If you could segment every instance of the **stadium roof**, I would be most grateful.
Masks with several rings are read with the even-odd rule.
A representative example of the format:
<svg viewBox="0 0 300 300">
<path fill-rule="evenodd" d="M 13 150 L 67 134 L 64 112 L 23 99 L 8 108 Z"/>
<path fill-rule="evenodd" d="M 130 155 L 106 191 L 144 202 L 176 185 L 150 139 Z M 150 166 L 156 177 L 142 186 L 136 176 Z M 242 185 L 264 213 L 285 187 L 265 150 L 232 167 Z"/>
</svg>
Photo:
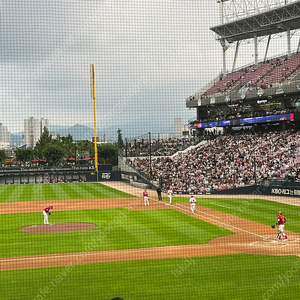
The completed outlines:
<svg viewBox="0 0 300 300">
<path fill-rule="evenodd" d="M 281 7 L 259 14 L 249 17 L 241 19 L 235 21 L 210 28 L 213 31 L 218 35 L 220 39 L 224 39 L 231 43 L 236 41 L 249 39 L 254 37 L 255 33 L 257 37 L 262 36 L 284 32 L 288 29 L 293 30 L 300 28 L 300 0 L 291 4 Z"/>
</svg>

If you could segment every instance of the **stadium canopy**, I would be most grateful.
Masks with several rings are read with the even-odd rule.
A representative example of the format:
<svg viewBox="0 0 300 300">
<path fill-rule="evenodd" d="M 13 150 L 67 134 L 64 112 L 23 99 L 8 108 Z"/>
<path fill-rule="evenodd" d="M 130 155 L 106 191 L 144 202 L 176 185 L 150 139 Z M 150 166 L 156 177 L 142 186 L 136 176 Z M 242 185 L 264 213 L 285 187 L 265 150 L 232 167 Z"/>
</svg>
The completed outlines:
<svg viewBox="0 0 300 300">
<path fill-rule="evenodd" d="M 257 37 L 280 33 L 285 32 L 288 30 L 292 30 L 299 29 L 300 25 L 300 1 L 291 4 L 249 17 L 241 19 L 235 21 L 210 28 L 214 32 L 218 35 L 220 39 L 226 40 L 229 44 L 237 41 L 244 40 L 252 38 L 256 35 Z"/>
<path fill-rule="evenodd" d="M 250 113 L 266 110 L 274 111 L 273 107 L 283 110 L 288 107 L 300 108 L 300 72 L 296 72 L 299 67 L 300 39 L 296 50 L 292 48 L 291 41 L 293 37 L 298 38 L 295 34 L 300 28 L 300 1 L 286 0 L 216 0 L 219 6 L 221 24 L 210 28 L 216 35 L 216 39 L 221 45 L 223 57 L 222 73 L 209 82 L 194 94 L 186 99 L 186 108 L 197 108 L 197 120 L 208 119 L 212 111 L 214 115 L 226 115 L 226 111 L 230 111 L 238 107 L 240 111 L 244 110 Z M 274 56 L 270 58 L 270 68 L 265 66 L 268 62 L 270 42 L 276 35 L 280 37 L 286 36 L 288 38 L 281 44 L 288 51 L 275 58 L 287 62 L 277 69 L 272 62 Z M 243 41 L 248 41 L 253 38 L 252 61 L 240 68 L 235 68 L 238 60 L 239 49 Z M 232 62 L 232 68 L 227 68 L 227 62 L 226 51 L 235 44 L 234 56 Z M 259 39 L 262 40 L 265 36 L 269 37 L 265 44 L 265 49 L 258 47 Z M 285 71 L 285 66 L 295 74 L 290 79 Z M 260 86 L 262 80 L 272 73 L 273 77 L 264 82 L 264 87 Z M 296 119 L 300 125 L 300 114 Z M 286 81 L 282 80 L 282 76 L 287 76 Z M 260 55 L 259 51 L 264 51 L 264 56 Z M 228 84 L 230 88 L 223 88 Z M 264 57 L 259 62 L 259 57 Z M 232 54 L 231 50 L 228 54 Z"/>
</svg>

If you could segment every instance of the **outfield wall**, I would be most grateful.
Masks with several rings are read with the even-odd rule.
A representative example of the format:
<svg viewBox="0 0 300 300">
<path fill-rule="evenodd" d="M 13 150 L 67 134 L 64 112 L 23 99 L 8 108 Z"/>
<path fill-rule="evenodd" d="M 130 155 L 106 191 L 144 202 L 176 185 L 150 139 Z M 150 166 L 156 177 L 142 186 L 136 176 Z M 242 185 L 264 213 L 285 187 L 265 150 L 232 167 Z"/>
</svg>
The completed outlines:
<svg viewBox="0 0 300 300">
<path fill-rule="evenodd" d="M 82 182 L 97 182 L 97 175 L 95 169 L 93 165 L 67 165 L 65 166 L 51 166 L 19 167 L 9 167 L 0 169 L 0 184 L 4 185 L 7 184 L 32 184 L 55 183 Z M 121 181 L 121 172 L 113 169 L 112 165 L 98 165 L 98 181 Z"/>
<path fill-rule="evenodd" d="M 300 197 L 300 186 L 292 185 L 271 186 L 255 185 L 256 186 L 242 187 L 244 188 L 231 189 L 220 191 L 212 191 L 211 195 L 212 194 L 227 195 L 243 195 L 247 194 L 260 195 L 281 196 L 285 196 Z"/>
</svg>

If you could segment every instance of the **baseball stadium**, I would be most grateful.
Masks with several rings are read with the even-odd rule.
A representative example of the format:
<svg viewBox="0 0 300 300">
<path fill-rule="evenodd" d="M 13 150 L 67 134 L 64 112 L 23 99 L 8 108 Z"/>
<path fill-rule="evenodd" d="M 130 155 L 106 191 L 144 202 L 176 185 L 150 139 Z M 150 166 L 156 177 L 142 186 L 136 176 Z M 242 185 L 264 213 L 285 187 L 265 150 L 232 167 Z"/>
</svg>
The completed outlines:
<svg viewBox="0 0 300 300">
<path fill-rule="evenodd" d="M 74 142 L 70 136 L 52 138 L 46 129 L 33 150 L 18 149 L 6 156 L 0 169 L 0 227 L 1 235 L 0 252 L 1 300 L 25 299 L 41 300 L 48 299 L 154 300 L 167 299 L 299 299 L 300 253 L 300 1 L 262 0 L 260 4 L 256 1 L 216 0 L 219 11 L 219 25 L 208 28 L 219 46 L 222 57 L 221 72 L 181 100 L 187 109 L 196 112 L 182 135 L 163 138 L 146 131 L 142 136 L 123 139 L 119 130 L 118 142 L 110 148 L 97 143 L 94 68 L 91 73 L 92 96 L 94 103 L 94 135 L 91 142 Z M 241 67 L 239 55 L 243 55 L 243 50 L 254 55 Z M 275 56 L 271 50 L 275 46 L 279 50 Z M 114 152 L 114 161 L 109 156 Z"/>
</svg>

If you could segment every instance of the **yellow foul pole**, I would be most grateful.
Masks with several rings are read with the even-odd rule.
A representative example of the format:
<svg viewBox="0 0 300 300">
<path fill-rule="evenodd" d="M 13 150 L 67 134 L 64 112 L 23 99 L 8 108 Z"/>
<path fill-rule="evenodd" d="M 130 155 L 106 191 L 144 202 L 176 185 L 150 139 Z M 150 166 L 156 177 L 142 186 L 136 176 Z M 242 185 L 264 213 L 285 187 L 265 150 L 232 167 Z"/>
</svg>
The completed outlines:
<svg viewBox="0 0 300 300">
<path fill-rule="evenodd" d="M 91 74 L 92 92 L 93 104 L 94 122 L 94 143 L 95 161 L 95 167 L 97 178 L 97 182 L 98 180 L 98 161 L 97 142 L 97 138 L 96 119 L 96 106 L 95 87 L 95 79 L 94 68 L 94 64 L 92 64 L 91 67 Z"/>
</svg>

